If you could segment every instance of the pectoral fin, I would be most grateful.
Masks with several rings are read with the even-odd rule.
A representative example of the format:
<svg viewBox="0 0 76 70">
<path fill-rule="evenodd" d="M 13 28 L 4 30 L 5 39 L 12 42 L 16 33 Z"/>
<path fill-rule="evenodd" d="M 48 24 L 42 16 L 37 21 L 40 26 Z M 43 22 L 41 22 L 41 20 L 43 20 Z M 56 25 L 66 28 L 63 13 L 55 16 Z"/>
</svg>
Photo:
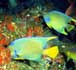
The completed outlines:
<svg viewBox="0 0 76 70">
<path fill-rule="evenodd" d="M 67 29 L 66 27 L 67 32 L 69 32 L 74 29 L 75 26 L 71 25 L 68 25 Z"/>
<path fill-rule="evenodd" d="M 48 37 L 47 39 L 48 41 L 51 40 L 58 38 L 57 36 L 52 36 L 54 37 Z"/>
</svg>

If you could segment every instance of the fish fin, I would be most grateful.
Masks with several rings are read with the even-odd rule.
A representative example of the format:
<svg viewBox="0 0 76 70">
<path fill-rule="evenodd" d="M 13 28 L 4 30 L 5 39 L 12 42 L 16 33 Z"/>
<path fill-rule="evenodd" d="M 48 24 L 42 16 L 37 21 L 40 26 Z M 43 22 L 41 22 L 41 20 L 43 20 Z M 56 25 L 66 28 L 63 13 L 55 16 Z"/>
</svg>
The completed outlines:
<svg viewBox="0 0 76 70">
<path fill-rule="evenodd" d="M 72 18 L 72 21 L 76 23 L 76 19 Z"/>
<path fill-rule="evenodd" d="M 16 60 L 24 60 L 24 58 L 13 58 Z"/>
<path fill-rule="evenodd" d="M 48 41 L 51 40 L 58 38 L 57 36 L 52 36 L 54 37 L 48 37 L 47 39 Z"/>
<path fill-rule="evenodd" d="M 68 35 L 68 33 L 64 30 L 61 32 L 65 35 Z"/>
<path fill-rule="evenodd" d="M 53 28 L 51 24 L 50 23 L 46 23 L 46 24 L 51 30 Z"/>
<path fill-rule="evenodd" d="M 72 29 L 73 31 L 74 27 L 75 26 L 71 25 L 69 26 L 68 24 L 68 27 L 65 29 L 68 34 Z"/>
<path fill-rule="evenodd" d="M 43 55 L 49 56 L 49 57 L 54 59 L 55 58 L 56 58 L 59 53 L 59 51 L 58 46 L 53 46 L 53 47 L 45 49 L 43 52 Z"/>
</svg>

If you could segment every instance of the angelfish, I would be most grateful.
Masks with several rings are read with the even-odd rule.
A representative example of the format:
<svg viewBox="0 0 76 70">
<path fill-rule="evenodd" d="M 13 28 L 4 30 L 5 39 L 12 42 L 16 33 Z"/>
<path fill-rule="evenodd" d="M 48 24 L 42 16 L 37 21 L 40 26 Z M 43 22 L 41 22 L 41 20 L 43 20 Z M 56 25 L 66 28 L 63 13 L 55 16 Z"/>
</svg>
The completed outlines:
<svg viewBox="0 0 76 70">
<path fill-rule="evenodd" d="M 54 10 L 43 15 L 44 20 L 49 28 L 52 28 L 58 32 L 65 35 L 69 35 L 68 34 L 67 32 L 69 32 L 73 29 L 74 29 L 75 26 L 70 24 L 72 20 L 75 24 L 76 22 L 76 20 L 69 16 L 67 14 L 69 14 L 68 11 L 69 9 L 65 12 L 68 13 L 66 14 L 58 11 Z M 66 30 L 67 30 L 68 31 L 66 31 Z"/>
<path fill-rule="evenodd" d="M 26 59 L 34 61 L 40 61 L 42 59 L 42 55 L 45 48 L 46 49 L 48 45 L 47 42 L 50 40 L 56 39 L 57 37 L 58 36 L 55 36 L 51 37 L 31 37 L 21 38 L 16 40 L 12 42 L 11 43 L 8 47 L 10 49 L 11 53 L 12 59 L 19 60 L 19 59 L 22 60 Z"/>
</svg>

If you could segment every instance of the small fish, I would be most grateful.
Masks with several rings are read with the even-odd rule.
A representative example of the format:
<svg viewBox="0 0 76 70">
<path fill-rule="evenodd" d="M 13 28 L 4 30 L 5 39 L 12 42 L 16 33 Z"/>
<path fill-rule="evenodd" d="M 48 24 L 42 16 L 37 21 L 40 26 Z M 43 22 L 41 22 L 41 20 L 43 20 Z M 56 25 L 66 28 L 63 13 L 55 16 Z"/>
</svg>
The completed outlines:
<svg viewBox="0 0 76 70">
<path fill-rule="evenodd" d="M 26 59 L 36 61 L 40 61 L 41 59 L 42 54 L 44 49 L 47 48 L 47 44 L 48 46 L 47 42 L 50 40 L 57 38 L 57 36 L 53 36 L 55 37 L 32 37 L 22 38 L 14 41 L 8 46 L 11 51 L 12 58 L 18 60 L 19 59 L 23 59 L 21 60 Z"/>
<path fill-rule="evenodd" d="M 46 23 L 49 28 L 52 28 L 58 32 L 65 35 L 69 35 L 68 34 L 65 30 L 66 29 L 68 30 L 66 31 L 71 31 L 73 29 L 74 29 L 74 25 L 72 25 L 68 24 L 72 21 L 76 22 L 76 20 L 69 16 L 68 16 L 65 14 L 58 11 L 52 11 L 44 15 L 43 16 Z M 68 29 L 69 28 L 69 26 L 71 30 Z"/>
</svg>

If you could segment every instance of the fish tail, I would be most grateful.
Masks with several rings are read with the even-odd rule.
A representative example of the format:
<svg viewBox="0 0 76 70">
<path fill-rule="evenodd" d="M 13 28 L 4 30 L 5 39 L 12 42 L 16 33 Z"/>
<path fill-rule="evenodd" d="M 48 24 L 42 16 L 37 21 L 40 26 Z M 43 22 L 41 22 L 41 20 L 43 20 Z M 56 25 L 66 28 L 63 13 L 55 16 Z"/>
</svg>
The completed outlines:
<svg viewBox="0 0 76 70">
<path fill-rule="evenodd" d="M 57 36 L 52 36 L 54 37 L 48 37 L 47 39 L 48 41 L 51 40 L 58 38 Z"/>
<path fill-rule="evenodd" d="M 55 58 L 56 58 L 59 53 L 59 51 L 58 46 L 54 46 L 43 50 L 43 55 L 49 56 L 50 57 L 54 59 Z"/>
</svg>

